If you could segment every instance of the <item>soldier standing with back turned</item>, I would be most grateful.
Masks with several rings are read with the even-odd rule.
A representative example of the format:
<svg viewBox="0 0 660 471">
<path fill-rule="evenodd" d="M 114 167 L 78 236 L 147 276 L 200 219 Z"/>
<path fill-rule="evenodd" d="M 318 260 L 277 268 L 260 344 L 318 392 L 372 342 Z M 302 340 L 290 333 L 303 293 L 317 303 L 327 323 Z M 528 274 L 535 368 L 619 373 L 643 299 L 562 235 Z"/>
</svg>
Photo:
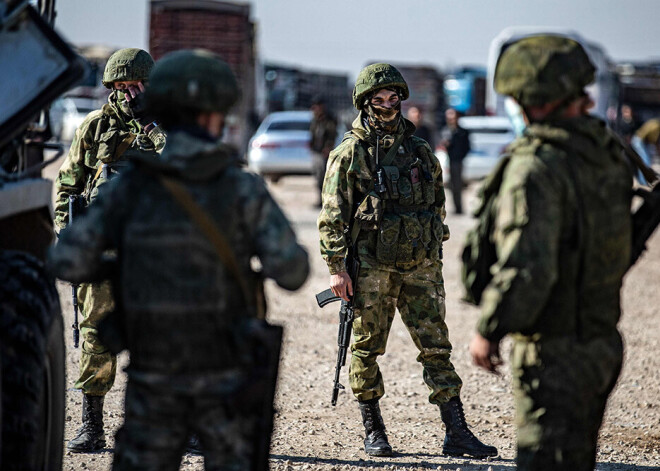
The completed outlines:
<svg viewBox="0 0 660 471">
<path fill-rule="evenodd" d="M 401 102 L 409 97 L 408 85 L 395 67 L 382 63 L 369 65 L 360 72 L 353 93 L 353 102 L 359 114 L 341 144 L 331 152 L 323 189 L 323 205 L 318 221 L 321 251 L 331 274 L 330 286 L 334 294 L 346 300 L 352 295 L 355 317 L 353 325 L 354 337 L 349 375 L 350 384 L 359 406 L 365 429 L 364 452 L 376 456 L 392 456 L 392 450 L 386 435 L 378 401 L 386 392 L 376 358 L 385 353 L 388 334 L 397 308 L 420 354 L 417 359 L 423 365 L 423 378 L 430 390 L 429 401 L 439 407 L 446 430 L 443 454 L 485 457 L 498 455 L 496 448 L 482 444 L 468 428 L 459 394 L 462 383 L 450 360 L 451 346 L 445 321 L 445 294 L 442 273 L 442 243 L 450 237 L 445 223 L 445 197 L 440 166 L 427 142 L 413 136 L 415 125 L 401 116 Z M 359 261 L 359 273 L 356 280 L 348 276 L 345 258 L 351 246 Z"/>
<path fill-rule="evenodd" d="M 119 264 L 118 291 L 122 309 L 107 319 L 113 321 L 122 344 L 130 352 L 124 423 L 117 435 L 113 470 L 149 470 L 178 469 L 188 437 L 194 433 L 200 439 L 206 470 L 233 470 L 266 469 L 270 431 L 267 424 L 272 418 L 273 364 L 278 362 L 277 352 L 263 351 L 260 340 L 262 307 L 257 294 L 263 275 L 289 291 L 299 288 L 308 276 L 307 252 L 298 244 L 292 228 L 260 178 L 243 170 L 236 154 L 220 142 L 226 115 L 241 93 L 228 65 L 211 52 L 182 50 L 165 55 L 154 67 L 146 94 L 147 107 L 168 131 L 168 144 L 159 160 L 137 155 L 122 176 L 109 184 L 80 221 L 64 232 L 50 259 L 54 270 L 62 278 L 78 282 L 92 278 L 103 265 L 103 252 L 116 248 Z M 261 263 L 261 276 L 253 272 L 251 263 L 255 257 Z"/>
<path fill-rule="evenodd" d="M 515 338 L 511 358 L 518 439 L 517 465 L 519 470 L 585 471 L 594 470 L 598 432 L 607 402 L 622 367 L 623 343 L 616 326 L 621 314 L 620 289 L 631 258 L 631 198 L 632 174 L 624 158 L 622 147 L 607 129 L 603 121 L 587 113 L 593 103 L 583 89 L 594 80 L 595 69 L 581 45 L 565 37 L 539 36 L 518 40 L 503 53 L 495 70 L 495 91 L 512 97 L 521 105 L 528 125 L 523 135 L 509 147 L 510 155 L 494 205 L 494 227 L 488 237 L 494 241 L 497 259 L 491 270 L 493 278 L 483 293 L 478 331 L 469 348 L 476 364 L 494 372 L 499 364 L 499 341 L 509 333 Z"/>
<path fill-rule="evenodd" d="M 100 109 L 89 114 L 77 130 L 69 152 L 60 170 L 56 183 L 55 224 L 62 230 L 69 222 L 69 195 L 83 196 L 85 206 L 95 199 L 101 186 L 126 166 L 128 157 L 140 155 L 155 158 L 165 145 L 165 133 L 145 113 L 141 97 L 154 61 L 146 51 L 134 48 L 117 50 L 108 60 L 103 77 L 103 85 L 112 90 L 107 103 Z M 83 391 L 82 426 L 67 447 L 72 452 L 88 452 L 105 447 L 105 437 L 103 429 L 103 407 L 104 397 L 114 384 L 116 369 L 116 359 L 98 339 L 97 327 L 101 319 L 115 308 L 109 282 L 81 284 L 77 292 L 83 320 L 80 325 L 82 333 L 82 342 L 79 377 L 74 387 Z"/>
</svg>

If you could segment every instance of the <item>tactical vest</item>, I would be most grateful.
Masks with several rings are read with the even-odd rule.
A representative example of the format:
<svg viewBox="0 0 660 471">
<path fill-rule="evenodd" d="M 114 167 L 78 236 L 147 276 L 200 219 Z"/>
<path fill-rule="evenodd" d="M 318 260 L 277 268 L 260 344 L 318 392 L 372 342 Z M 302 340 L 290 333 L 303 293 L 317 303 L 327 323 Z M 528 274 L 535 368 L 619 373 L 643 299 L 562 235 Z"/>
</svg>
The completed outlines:
<svg viewBox="0 0 660 471">
<path fill-rule="evenodd" d="M 422 145 L 414 146 L 415 142 L 410 138 L 405 138 L 402 144 L 392 148 L 386 153 L 379 149 L 378 165 L 376 162 L 376 147 L 370 145 L 366 149 L 373 179 L 373 188 L 359 204 L 355 213 L 354 234 L 359 229 L 356 242 L 358 257 L 366 262 L 386 267 L 405 270 L 413 268 L 428 259 L 437 261 L 442 258 L 442 245 L 444 226 L 436 202 L 435 183 L 432 172 L 433 167 L 431 159 L 436 158 Z"/>
<path fill-rule="evenodd" d="M 155 158 L 158 154 L 153 144 L 148 137 L 142 134 L 136 134 L 117 116 L 110 105 L 105 104 L 102 109 L 102 114 L 96 129 L 93 142 L 93 146 L 85 155 L 85 166 L 97 169 L 87 183 L 85 191 L 86 198 L 89 203 L 97 196 L 99 187 L 119 173 L 130 157 L 140 155 L 149 155 Z"/>
</svg>

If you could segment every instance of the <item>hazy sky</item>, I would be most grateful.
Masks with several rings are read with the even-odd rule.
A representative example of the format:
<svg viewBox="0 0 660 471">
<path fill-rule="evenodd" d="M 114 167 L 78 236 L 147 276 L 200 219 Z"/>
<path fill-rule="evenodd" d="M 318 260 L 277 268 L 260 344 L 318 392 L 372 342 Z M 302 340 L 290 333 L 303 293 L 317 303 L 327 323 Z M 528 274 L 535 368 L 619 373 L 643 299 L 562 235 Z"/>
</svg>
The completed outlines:
<svg viewBox="0 0 660 471">
<path fill-rule="evenodd" d="M 252 17 L 257 24 L 258 56 L 262 60 L 330 71 L 348 72 L 353 78 L 365 63 L 374 60 L 435 65 L 441 68 L 458 64 L 486 64 L 489 43 L 504 27 L 521 25 L 562 27 L 574 29 L 587 39 L 601 44 L 614 60 L 633 60 L 660 59 L 660 0 L 348 0 L 252 0 Z M 148 0 L 58 0 L 56 26 L 66 38 L 75 44 L 99 43 L 120 47 L 148 47 Z"/>
</svg>

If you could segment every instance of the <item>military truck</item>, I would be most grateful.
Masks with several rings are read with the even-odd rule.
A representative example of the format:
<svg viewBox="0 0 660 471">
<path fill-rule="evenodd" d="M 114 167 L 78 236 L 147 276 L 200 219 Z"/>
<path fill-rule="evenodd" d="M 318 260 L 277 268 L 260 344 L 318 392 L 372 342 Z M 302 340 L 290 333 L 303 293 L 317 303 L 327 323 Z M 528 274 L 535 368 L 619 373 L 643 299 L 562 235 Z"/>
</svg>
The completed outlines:
<svg viewBox="0 0 660 471">
<path fill-rule="evenodd" d="M 41 170 L 63 154 L 62 144 L 48 142 L 49 134 L 48 104 L 83 77 L 86 63 L 53 30 L 52 25 L 55 15 L 55 0 L 0 0 L 0 62 L 2 66 L 2 86 L 0 90 L 0 395 L 0 470 L 59 470 L 62 466 L 65 391 L 63 322 L 53 278 L 49 276 L 44 267 L 46 253 L 54 238 L 51 198 L 53 183 L 41 177 Z M 43 159 L 46 153 L 52 154 L 48 159 Z"/>
</svg>

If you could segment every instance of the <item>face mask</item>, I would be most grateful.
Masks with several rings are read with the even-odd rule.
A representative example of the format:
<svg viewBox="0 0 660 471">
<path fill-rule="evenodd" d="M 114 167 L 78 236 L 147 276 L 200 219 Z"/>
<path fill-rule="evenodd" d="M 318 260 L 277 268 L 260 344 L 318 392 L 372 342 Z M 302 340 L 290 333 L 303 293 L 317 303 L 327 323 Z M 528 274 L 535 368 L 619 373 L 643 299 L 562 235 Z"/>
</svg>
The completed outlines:
<svg viewBox="0 0 660 471">
<path fill-rule="evenodd" d="M 504 103 L 505 111 L 510 120 L 515 134 L 518 137 L 522 136 L 527 126 L 524 116 L 523 111 L 519 104 L 513 99 L 511 97 L 507 97 Z"/>
<path fill-rule="evenodd" d="M 111 93 L 111 101 L 115 102 L 116 104 L 124 114 L 128 116 L 132 116 L 132 111 L 130 107 L 126 98 L 127 92 L 120 90 L 113 90 Z"/>
<path fill-rule="evenodd" d="M 388 133 L 394 132 L 398 128 L 401 105 L 400 103 L 392 108 L 387 108 L 370 104 L 367 107 L 367 112 L 369 119 L 369 124 L 378 131 L 382 131 Z"/>
</svg>

